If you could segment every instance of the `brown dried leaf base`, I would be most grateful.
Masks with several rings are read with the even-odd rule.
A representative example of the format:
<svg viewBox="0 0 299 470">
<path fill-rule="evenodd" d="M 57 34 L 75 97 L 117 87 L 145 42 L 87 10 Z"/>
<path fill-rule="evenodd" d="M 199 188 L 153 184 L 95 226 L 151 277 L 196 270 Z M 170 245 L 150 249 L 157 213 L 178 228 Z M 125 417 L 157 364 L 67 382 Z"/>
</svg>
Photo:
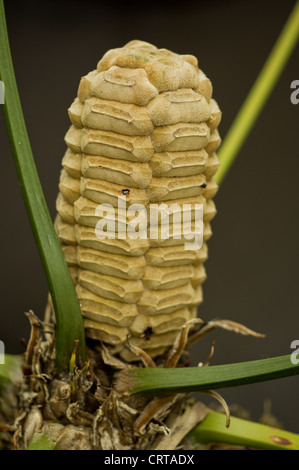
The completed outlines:
<svg viewBox="0 0 299 470">
<path fill-rule="evenodd" d="M 180 366 L 188 366 L 188 357 L 186 349 L 193 337 L 201 337 L 216 326 L 244 334 L 259 335 L 238 324 L 223 320 L 205 323 L 199 318 L 186 322 L 169 352 L 155 362 L 147 353 L 131 344 L 128 337 L 128 347 L 141 360 L 133 365 L 125 363 L 113 355 L 107 347 L 99 342 L 91 341 L 88 345 L 88 362 L 81 369 L 70 363 L 70 372 L 63 375 L 57 375 L 55 360 L 55 327 L 52 323 L 40 321 L 31 310 L 27 315 L 31 324 L 31 333 L 24 358 L 23 373 L 25 379 L 18 384 L 12 384 L 3 399 L 6 405 L 1 407 L 0 424 L 2 447 L 21 450 L 27 449 L 35 432 L 49 433 L 56 443 L 56 450 L 173 450 L 179 447 L 182 441 L 192 428 L 203 419 L 210 410 L 201 403 L 195 403 L 185 394 L 175 394 L 164 396 L 150 397 L 139 394 L 131 396 L 128 392 L 126 377 L 129 367 L 176 367 L 180 361 Z M 221 396 L 212 391 L 207 391 L 223 405 L 227 415 L 227 425 L 229 422 L 229 410 Z M 211 353 L 205 363 L 199 363 L 199 367 L 207 366 L 213 353 L 213 345 Z"/>
<path fill-rule="evenodd" d="M 24 359 L 23 371 L 24 380 L 9 392 L 10 400 L 14 397 L 11 403 L 7 400 L 5 416 L 0 417 L 0 422 L 11 423 L 2 427 L 5 432 L 3 436 L 6 448 L 22 450 L 27 448 L 35 432 L 48 432 L 56 442 L 55 449 L 66 450 L 123 450 L 160 448 L 165 444 L 165 448 L 174 449 L 185 435 L 205 416 L 207 408 L 197 404 L 193 413 L 185 395 L 181 394 L 161 397 L 147 398 L 141 395 L 131 396 L 118 385 L 119 370 L 129 366 L 113 356 L 105 346 L 97 342 L 89 345 L 88 352 L 89 362 L 80 369 L 75 366 L 71 373 L 58 376 L 56 372 L 54 343 L 55 329 L 52 324 L 41 321 L 31 311 L 27 315 L 31 324 L 31 333 Z M 141 351 L 134 350 L 142 360 L 134 365 L 141 368 L 149 358 Z M 172 426 L 179 431 L 172 433 Z M 191 417 L 189 427 L 186 418 Z M 180 424 L 181 419 L 184 423 L 184 430 Z"/>
</svg>

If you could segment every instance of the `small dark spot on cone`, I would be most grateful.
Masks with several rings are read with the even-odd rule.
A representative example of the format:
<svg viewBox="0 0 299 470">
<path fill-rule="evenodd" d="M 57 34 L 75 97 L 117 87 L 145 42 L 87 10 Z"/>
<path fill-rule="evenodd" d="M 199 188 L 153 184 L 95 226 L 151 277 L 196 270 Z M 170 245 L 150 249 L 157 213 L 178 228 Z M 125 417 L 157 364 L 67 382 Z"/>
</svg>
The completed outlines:
<svg viewBox="0 0 299 470">
<path fill-rule="evenodd" d="M 143 333 L 144 336 L 146 340 L 149 340 L 151 335 L 152 335 L 153 331 L 151 327 L 148 327 L 148 329 L 147 327 Z"/>
<path fill-rule="evenodd" d="M 130 189 L 122 189 L 122 194 L 127 195 L 130 193 Z"/>
</svg>

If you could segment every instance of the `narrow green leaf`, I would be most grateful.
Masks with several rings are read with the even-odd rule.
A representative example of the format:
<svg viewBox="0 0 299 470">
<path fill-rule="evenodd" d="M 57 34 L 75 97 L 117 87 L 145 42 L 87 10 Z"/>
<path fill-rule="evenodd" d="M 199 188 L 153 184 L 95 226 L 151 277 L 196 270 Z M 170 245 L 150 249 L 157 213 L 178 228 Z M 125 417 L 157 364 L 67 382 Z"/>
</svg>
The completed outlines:
<svg viewBox="0 0 299 470">
<path fill-rule="evenodd" d="M 153 394 L 164 393 L 184 393 L 230 387 L 266 381 L 299 374 L 299 365 L 292 364 L 290 355 L 286 355 L 273 358 L 223 365 L 210 366 L 200 368 L 196 367 L 178 368 L 147 368 L 131 369 L 127 372 L 127 385 L 131 394 L 142 392 L 149 392 Z"/>
<path fill-rule="evenodd" d="M 243 144 L 256 121 L 271 92 L 276 84 L 283 70 L 285 65 L 293 50 L 299 38 L 299 1 L 297 1 L 278 39 L 252 88 L 223 141 L 218 154 L 221 165 L 215 176 L 215 179 L 219 185 L 223 180 L 230 168 Z"/>
<path fill-rule="evenodd" d="M 40 433 L 36 432 L 33 437 L 27 449 L 28 450 L 32 451 L 37 450 L 39 451 L 44 450 L 54 450 L 56 443 L 52 438 L 50 434 L 44 433 Z"/>
<path fill-rule="evenodd" d="M 299 435 L 290 432 L 266 425 L 234 417 L 230 417 L 230 426 L 226 429 L 226 416 L 221 413 L 211 411 L 189 434 L 186 438 L 192 442 L 197 442 L 206 443 L 219 442 L 227 444 L 245 446 L 248 448 L 252 448 L 264 450 L 299 450 Z"/>
<path fill-rule="evenodd" d="M 27 212 L 46 276 L 55 311 L 57 328 L 56 333 L 56 353 L 58 370 L 67 369 L 76 339 L 80 341 L 76 356 L 81 362 L 85 362 L 85 342 L 83 322 L 79 304 L 73 283 L 48 210 L 36 168 L 25 124 L 14 73 L 7 32 L 3 0 L 0 0 L 0 78 L 5 84 L 5 103 L 2 107 L 21 189 Z"/>
</svg>

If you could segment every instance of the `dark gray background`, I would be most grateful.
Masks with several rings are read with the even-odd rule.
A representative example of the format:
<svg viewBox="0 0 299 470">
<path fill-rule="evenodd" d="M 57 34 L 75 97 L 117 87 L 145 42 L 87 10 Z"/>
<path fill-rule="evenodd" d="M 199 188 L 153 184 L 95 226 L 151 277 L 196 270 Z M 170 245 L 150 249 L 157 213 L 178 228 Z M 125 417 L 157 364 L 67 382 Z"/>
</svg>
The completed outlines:
<svg viewBox="0 0 299 470">
<path fill-rule="evenodd" d="M 224 137 L 283 26 L 295 2 L 291 0 L 276 2 L 251 0 L 209 1 L 184 1 L 179 5 L 173 2 L 126 2 L 74 1 L 46 1 L 6 2 L 7 20 L 16 75 L 25 116 L 38 170 L 51 213 L 54 219 L 58 177 L 65 148 L 64 137 L 69 125 L 67 110 L 76 94 L 80 77 L 93 69 L 106 50 L 121 46 L 133 39 L 141 39 L 176 52 L 193 54 L 199 58 L 199 65 L 213 82 L 214 94 L 224 114 L 219 132 Z M 214 318 L 230 318 L 268 335 L 265 339 L 248 338 L 217 330 L 192 349 L 193 365 L 207 357 L 212 340 L 216 339 L 216 350 L 210 365 L 258 359 L 290 353 L 291 340 L 299 339 L 298 320 L 298 246 L 299 232 L 298 215 L 299 203 L 298 192 L 299 170 L 298 137 L 299 107 L 290 103 L 290 83 L 299 77 L 299 51 L 297 47 L 239 156 L 216 197 L 218 213 L 212 224 L 214 234 L 209 243 L 209 259 L 206 264 L 208 279 L 204 286 L 204 301 L 198 314 L 206 320 Z M 1 298 L 0 335 L 9 353 L 21 352 L 20 338 L 28 339 L 29 329 L 24 312 L 31 309 L 42 318 L 47 296 L 47 286 L 21 196 L 3 121 L 0 116 L 1 181 L 0 189 L 1 207 Z M 264 400 L 270 397 L 274 414 L 290 430 L 299 432 L 298 376 L 271 382 L 223 390 L 222 394 L 229 403 L 237 403 L 249 409 L 252 419 L 258 419 L 262 412 Z"/>
</svg>

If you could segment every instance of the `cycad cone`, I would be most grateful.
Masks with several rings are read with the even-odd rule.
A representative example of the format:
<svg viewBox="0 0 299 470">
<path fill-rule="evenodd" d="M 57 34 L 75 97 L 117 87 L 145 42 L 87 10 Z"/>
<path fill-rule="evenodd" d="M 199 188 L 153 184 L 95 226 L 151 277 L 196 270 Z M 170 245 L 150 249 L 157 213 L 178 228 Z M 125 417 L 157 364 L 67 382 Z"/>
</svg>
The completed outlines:
<svg viewBox="0 0 299 470">
<path fill-rule="evenodd" d="M 137 358 L 128 345 L 128 337 L 131 345 L 144 349 L 151 357 L 157 357 L 170 347 L 183 324 L 197 315 L 197 307 L 202 301 L 202 284 L 206 276 L 203 264 L 207 257 L 206 241 L 211 235 L 210 221 L 216 212 L 212 199 L 218 189 L 213 177 L 219 165 L 216 153 L 221 141 L 217 129 L 222 114 L 212 95 L 212 83 L 198 67 L 196 58 L 191 55 L 179 55 L 141 41 L 132 41 L 123 47 L 108 51 L 98 63 L 97 68 L 81 79 L 77 97 L 69 109 L 69 116 L 72 124 L 64 139 L 68 147 L 62 161 L 63 168 L 60 179 L 55 226 L 75 283 L 85 325 L 87 337 L 100 340 L 110 346 L 111 351 L 129 362 Z M 112 204 L 118 216 L 118 197 L 125 199 L 127 207 L 137 202 L 148 208 L 153 204 L 203 204 L 204 221 L 203 244 L 199 250 L 185 250 L 185 238 L 131 239 L 127 236 L 101 239 L 97 238 L 95 228 L 98 221 L 96 210 L 99 204 Z M 126 230 L 128 219 L 120 230 Z"/>
</svg>

